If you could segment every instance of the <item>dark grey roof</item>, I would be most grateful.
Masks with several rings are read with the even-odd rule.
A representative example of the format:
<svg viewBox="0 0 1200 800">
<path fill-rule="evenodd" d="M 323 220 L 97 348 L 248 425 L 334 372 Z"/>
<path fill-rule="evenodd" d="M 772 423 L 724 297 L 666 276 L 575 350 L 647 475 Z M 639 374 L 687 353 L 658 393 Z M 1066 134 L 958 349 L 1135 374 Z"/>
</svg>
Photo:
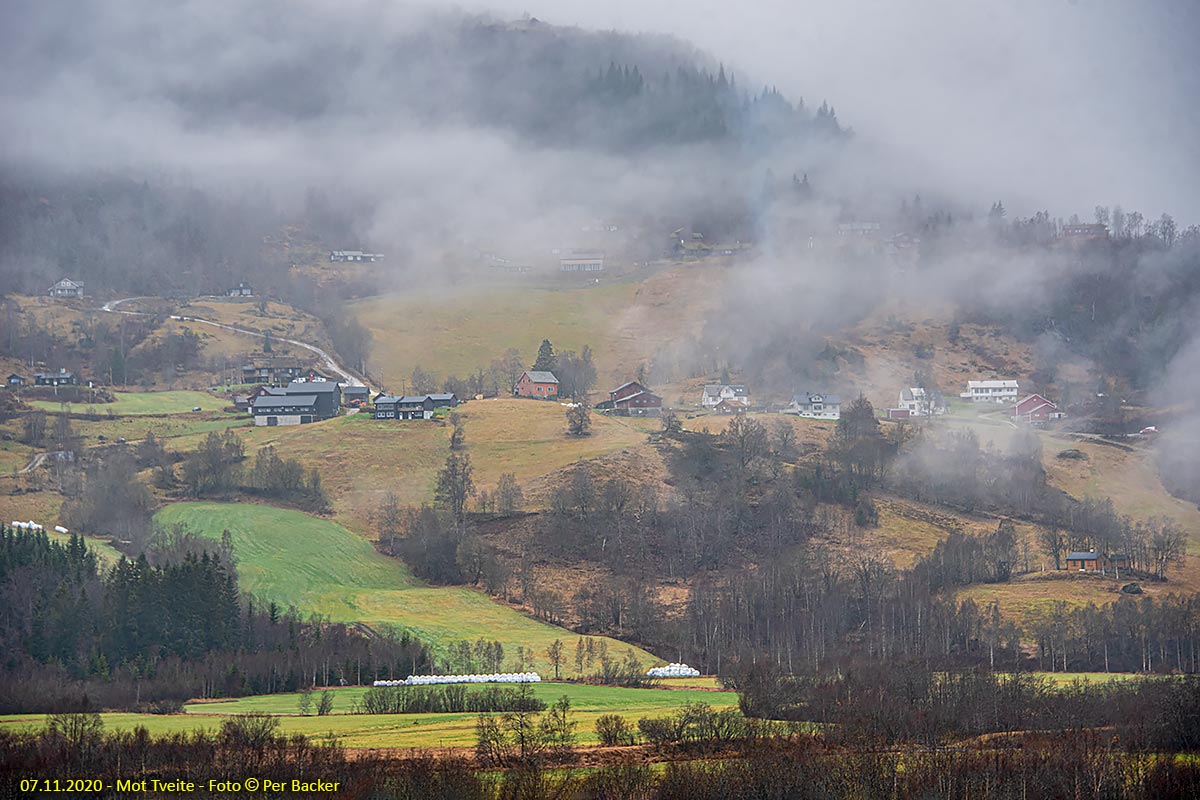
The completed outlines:
<svg viewBox="0 0 1200 800">
<path fill-rule="evenodd" d="M 1069 553 L 1066 557 L 1067 560 L 1097 560 L 1101 557 L 1099 552 L 1089 552 L 1077 551 Z"/>
<path fill-rule="evenodd" d="M 254 400 L 253 409 L 316 405 L 317 395 L 303 395 L 296 394 L 287 396 L 269 395 L 261 395 Z"/>
<path fill-rule="evenodd" d="M 453 393 L 432 393 L 427 396 L 436 401 L 441 400 L 448 400 L 455 399 L 456 395 Z"/>
<path fill-rule="evenodd" d="M 529 376 L 530 380 L 534 382 L 547 383 L 557 383 L 559 382 L 552 372 L 548 371 L 531 371 L 527 370 L 525 374 Z"/>
<path fill-rule="evenodd" d="M 367 386 L 351 385 L 342 387 L 343 394 L 369 394 L 369 389 Z"/>
<path fill-rule="evenodd" d="M 735 397 L 741 397 L 747 394 L 746 386 L 739 384 L 722 385 L 720 384 L 705 385 L 704 392 L 707 394 L 714 395 L 719 393 L 722 389 L 727 388 L 733 391 Z"/>
<path fill-rule="evenodd" d="M 396 398 L 398 402 L 406 404 L 422 403 L 431 397 L 431 395 L 422 395 L 418 396 L 404 396 Z"/>
<path fill-rule="evenodd" d="M 292 381 L 288 386 L 286 390 L 289 394 L 307 394 L 326 393 L 333 392 L 339 388 L 339 384 L 332 381 Z"/>
</svg>

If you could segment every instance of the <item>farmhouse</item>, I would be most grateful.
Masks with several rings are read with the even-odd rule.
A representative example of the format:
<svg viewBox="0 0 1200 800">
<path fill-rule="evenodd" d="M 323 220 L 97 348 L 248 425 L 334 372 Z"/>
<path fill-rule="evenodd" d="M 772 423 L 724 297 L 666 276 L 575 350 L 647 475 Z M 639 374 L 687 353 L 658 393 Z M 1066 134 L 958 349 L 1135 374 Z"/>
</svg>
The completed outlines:
<svg viewBox="0 0 1200 800">
<path fill-rule="evenodd" d="M 311 395 L 316 397 L 315 411 L 318 419 L 327 419 L 336 416 L 341 403 L 341 390 L 338 383 L 329 381 L 293 381 L 285 388 L 285 396 L 290 397 L 300 396 L 305 397 Z"/>
<path fill-rule="evenodd" d="M 36 373 L 34 377 L 36 386 L 48 386 L 75 385 L 79 385 L 79 379 L 75 374 L 64 369 L 61 369 L 56 372 Z"/>
<path fill-rule="evenodd" d="M 459 405 L 460 401 L 456 394 L 452 393 L 435 393 L 427 395 L 433 403 L 433 408 L 455 407 Z"/>
<path fill-rule="evenodd" d="M 976 403 L 987 402 L 1001 403 L 1006 402 L 1015 402 L 1019 395 L 1019 383 L 1015 380 L 974 380 L 968 382 L 966 391 L 960 394 L 960 398 Z"/>
<path fill-rule="evenodd" d="M 74 281 L 65 277 L 52 286 L 48 291 L 49 296 L 57 298 L 82 298 L 84 295 L 84 287 L 82 282 Z"/>
<path fill-rule="evenodd" d="M 25 384 L 25 379 L 23 376 L 13 373 L 6 378 L 6 386 L 10 389 L 15 389 L 23 387 Z"/>
<path fill-rule="evenodd" d="M 586 252 L 576 251 L 560 257 L 560 272 L 590 272 L 603 271 L 605 255 L 600 252 Z"/>
<path fill-rule="evenodd" d="M 303 376 L 304 370 L 298 362 L 288 359 L 268 359 L 241 366 L 241 381 L 245 384 L 261 383 L 268 384 L 284 384 L 298 379 Z"/>
<path fill-rule="evenodd" d="M 331 251 L 329 257 L 330 262 L 365 262 L 372 263 L 384 260 L 384 254 L 371 253 L 355 250 L 352 251 Z"/>
<path fill-rule="evenodd" d="M 807 418 L 831 420 L 836 420 L 840 418 L 840 396 L 818 392 L 801 392 L 793 397 L 791 402 L 784 412 Z"/>
<path fill-rule="evenodd" d="M 256 426 L 270 426 L 308 424 L 322 418 L 318 406 L 318 396 L 314 394 L 302 395 L 297 394 L 277 395 L 263 393 L 253 401 L 252 412 Z"/>
<path fill-rule="evenodd" d="M 1107 226 L 1103 224 L 1076 223 L 1076 224 L 1065 224 L 1062 229 L 1062 236 L 1064 240 L 1074 240 L 1107 239 L 1109 235 Z"/>
<path fill-rule="evenodd" d="M 546 371 L 531 371 L 527 370 L 519 377 L 514 390 L 514 395 L 522 397 L 532 397 L 546 399 L 556 398 L 558 394 L 559 382 L 552 372 Z"/>
<path fill-rule="evenodd" d="M 348 385 L 342 388 L 342 400 L 346 405 L 359 404 L 369 403 L 370 391 L 368 387 L 364 385 Z"/>
<path fill-rule="evenodd" d="M 601 410 L 611 409 L 622 415 L 653 416 L 660 415 L 662 411 L 662 398 L 649 391 L 644 385 L 637 381 L 630 381 L 609 392 L 609 399 L 598 404 L 596 408 Z"/>
<path fill-rule="evenodd" d="M 1038 394 L 1030 394 L 1013 406 L 1011 418 L 1016 422 L 1023 422 L 1031 424 L 1041 424 L 1063 418 L 1065 414 L 1061 412 L 1055 403 Z"/>
<path fill-rule="evenodd" d="M 381 395 L 376 397 L 373 410 L 373 419 L 402 419 L 406 420 L 419 419 L 428 419 L 432 417 L 434 405 L 430 395 L 407 396 Z"/>
<path fill-rule="evenodd" d="M 909 387 L 901 390 L 898 403 L 896 408 L 900 410 L 907 410 L 910 417 L 939 415 L 945 413 L 946 409 L 944 399 L 941 394 L 935 391 L 928 391 L 921 387 Z"/>
<path fill-rule="evenodd" d="M 712 412 L 718 414 L 729 414 L 742 413 L 749 410 L 750 406 L 749 402 L 736 398 L 727 398 L 722 400 L 712 407 Z"/>
<path fill-rule="evenodd" d="M 253 290 L 250 284 L 243 282 L 239 282 L 239 284 L 235 287 L 230 288 L 227 292 L 227 296 L 232 297 L 248 297 L 253 296 Z"/>
<path fill-rule="evenodd" d="M 1110 561 L 1104 554 L 1094 551 L 1078 551 L 1068 553 L 1066 557 L 1066 567 L 1068 571 L 1097 572 L 1105 572 L 1110 565 Z"/>
<path fill-rule="evenodd" d="M 701 407 L 713 409 L 724 400 L 730 399 L 739 401 L 748 406 L 751 402 L 745 385 L 706 385 L 703 390 L 701 401 Z"/>
</svg>

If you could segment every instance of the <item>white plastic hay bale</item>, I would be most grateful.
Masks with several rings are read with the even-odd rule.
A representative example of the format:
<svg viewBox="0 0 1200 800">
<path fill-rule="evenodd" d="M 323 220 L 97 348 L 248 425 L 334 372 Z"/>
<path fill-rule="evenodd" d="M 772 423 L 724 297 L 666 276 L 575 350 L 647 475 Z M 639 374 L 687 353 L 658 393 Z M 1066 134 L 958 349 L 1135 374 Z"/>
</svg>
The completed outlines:
<svg viewBox="0 0 1200 800">
<path fill-rule="evenodd" d="M 55 531 L 61 534 L 65 534 L 69 533 L 68 529 L 60 525 L 56 525 L 54 528 Z"/>
</svg>

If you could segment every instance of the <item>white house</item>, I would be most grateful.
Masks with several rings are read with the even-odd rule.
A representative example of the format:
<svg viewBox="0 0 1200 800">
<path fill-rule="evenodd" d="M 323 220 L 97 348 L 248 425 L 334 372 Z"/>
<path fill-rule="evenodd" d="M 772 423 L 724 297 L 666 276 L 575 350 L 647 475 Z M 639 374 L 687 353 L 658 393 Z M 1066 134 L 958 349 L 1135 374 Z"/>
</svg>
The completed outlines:
<svg viewBox="0 0 1200 800">
<path fill-rule="evenodd" d="M 701 406 L 707 409 L 712 409 L 725 400 L 737 400 L 744 404 L 749 405 L 749 396 L 745 385 L 706 385 L 702 393 Z"/>
<path fill-rule="evenodd" d="M 945 403 L 939 392 L 927 392 L 923 387 L 909 387 L 901 390 L 897 408 L 908 411 L 910 416 L 923 416 L 944 414 L 946 410 Z"/>
<path fill-rule="evenodd" d="M 599 252 L 590 252 L 575 251 L 560 257 L 560 272 L 595 272 L 604 270 L 605 253 Z"/>
<path fill-rule="evenodd" d="M 783 412 L 793 414 L 807 418 L 831 420 L 838 420 L 840 416 L 840 396 L 818 392 L 802 392 L 795 395 L 789 405 Z"/>
<path fill-rule="evenodd" d="M 983 380 L 979 381 L 968 381 L 966 392 L 960 393 L 960 398 L 977 403 L 985 402 L 1002 403 L 1015 403 L 1019 397 L 1019 386 L 1017 380 Z"/>
<path fill-rule="evenodd" d="M 84 290 L 83 283 L 74 281 L 64 277 L 50 288 L 48 292 L 49 296 L 59 298 L 82 298 L 84 295 Z"/>
</svg>

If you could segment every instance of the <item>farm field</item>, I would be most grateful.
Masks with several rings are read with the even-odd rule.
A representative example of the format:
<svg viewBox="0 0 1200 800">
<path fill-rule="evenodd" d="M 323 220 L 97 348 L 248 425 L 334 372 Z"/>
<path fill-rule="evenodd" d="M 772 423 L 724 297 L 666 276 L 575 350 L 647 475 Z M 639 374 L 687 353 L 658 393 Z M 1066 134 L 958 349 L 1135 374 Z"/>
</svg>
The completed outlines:
<svg viewBox="0 0 1200 800">
<path fill-rule="evenodd" d="M 458 640 L 500 640 L 510 655 L 520 644 L 532 650 L 539 672 L 549 669 L 544 650 L 557 638 L 572 652 L 579 635 L 535 620 L 498 603 L 483 594 L 464 587 L 431 587 L 416 579 L 402 563 L 377 553 L 371 544 L 336 523 L 294 511 L 252 504 L 220 503 L 176 503 L 159 511 L 155 519 L 164 524 L 184 524 L 203 535 L 218 539 L 225 529 L 231 532 L 242 588 L 261 598 L 308 613 L 318 613 L 336 622 L 363 622 L 373 626 L 393 626 L 406 629 L 434 647 L 444 647 Z M 609 653 L 618 658 L 631 649 L 648 667 L 658 662 L 652 654 L 609 638 Z"/>
<path fill-rule="evenodd" d="M 352 305 L 360 321 L 374 334 L 373 364 L 392 387 L 419 365 L 440 375 L 464 375 L 486 367 L 511 346 L 531 359 L 543 337 L 551 340 L 557 350 L 580 350 L 587 344 L 594 350 L 598 372 L 597 391 L 607 391 L 610 381 L 624 382 L 639 365 L 695 333 L 724 282 L 725 270 L 712 264 L 677 265 L 638 281 L 633 277 L 565 288 L 506 287 L 431 289 L 372 297 Z"/>
<path fill-rule="evenodd" d="M 155 392 L 115 392 L 116 400 L 112 403 L 98 403 L 90 406 L 83 404 L 74 404 L 68 407 L 79 414 L 90 408 L 100 414 L 131 415 L 178 414 L 191 413 L 193 408 L 199 406 L 203 412 L 212 412 L 219 411 L 227 405 L 228 401 L 205 392 L 182 390 Z M 32 400 L 29 405 L 47 411 L 61 411 L 63 404 L 50 400 Z"/>
<path fill-rule="evenodd" d="M 273 445 L 282 457 L 299 458 L 307 467 L 317 467 L 326 488 L 332 493 L 338 517 L 357 530 L 365 530 L 367 519 L 388 491 L 395 492 L 403 504 L 431 503 L 437 474 L 449 452 L 449 425 L 431 420 L 372 420 L 368 414 L 354 414 L 310 425 L 285 427 L 251 427 L 244 432 L 247 455 L 266 445 Z M 578 438 L 565 436 L 565 409 L 557 403 L 508 398 L 468 402 L 456 410 L 466 421 L 466 452 L 470 457 L 477 487 L 493 487 L 502 473 L 512 472 L 526 490 L 528 505 L 537 505 L 540 499 L 530 488 L 531 482 L 581 459 L 595 458 L 645 442 L 645 429 L 627 419 L 593 414 L 591 435 Z"/>
<path fill-rule="evenodd" d="M 331 734 L 350 748 L 409 748 L 470 747 L 474 745 L 476 713 L 365 715 L 347 713 L 367 689 L 356 687 L 333 689 L 333 713 L 328 716 L 298 716 L 298 694 L 273 695 L 187 704 L 185 714 L 167 715 L 108 713 L 102 715 L 108 730 L 129 730 L 142 725 L 154 735 L 218 728 L 222 717 L 235 714 L 262 713 L 278 715 L 283 733 L 302 733 L 319 739 Z M 618 713 L 634 725 L 640 717 L 661 717 L 688 703 L 703 702 L 717 709 L 737 708 L 737 693 L 727 692 L 616 688 L 546 682 L 534 686 L 534 694 L 549 705 L 565 694 L 570 698 L 579 744 L 596 744 L 595 721 L 601 714 Z M 0 717 L 0 730 L 39 728 L 44 722 L 44 715 L 12 715 Z"/>
</svg>

